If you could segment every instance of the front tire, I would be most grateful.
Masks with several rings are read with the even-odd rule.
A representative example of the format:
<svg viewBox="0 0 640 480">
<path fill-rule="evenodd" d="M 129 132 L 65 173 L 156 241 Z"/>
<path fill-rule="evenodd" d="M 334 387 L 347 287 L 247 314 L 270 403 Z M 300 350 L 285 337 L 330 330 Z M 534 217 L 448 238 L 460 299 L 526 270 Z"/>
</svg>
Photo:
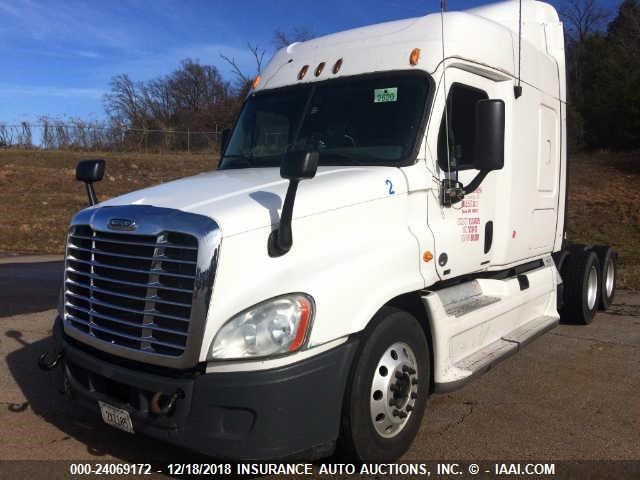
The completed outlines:
<svg viewBox="0 0 640 480">
<path fill-rule="evenodd" d="M 413 316 L 406 312 L 392 307 L 385 307 L 373 318 L 354 365 L 350 383 L 345 394 L 341 438 L 341 445 L 348 455 L 362 462 L 392 462 L 401 456 L 410 446 L 420 426 L 429 392 L 431 366 L 428 343 L 421 325 Z"/>
</svg>

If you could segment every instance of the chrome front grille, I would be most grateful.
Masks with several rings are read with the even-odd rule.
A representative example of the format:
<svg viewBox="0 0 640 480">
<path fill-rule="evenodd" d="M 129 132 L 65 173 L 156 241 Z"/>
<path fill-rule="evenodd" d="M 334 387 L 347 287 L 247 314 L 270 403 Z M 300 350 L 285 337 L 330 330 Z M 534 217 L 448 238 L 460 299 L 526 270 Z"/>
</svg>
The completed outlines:
<svg viewBox="0 0 640 480">
<path fill-rule="evenodd" d="M 126 347 L 174 356 L 179 356 L 184 352 L 188 335 L 197 258 L 197 241 L 193 236 L 171 232 L 164 232 L 156 237 L 152 236 L 97 232 L 87 225 L 73 226 L 68 238 L 65 303 L 66 317 L 75 328 L 108 342 Z"/>
<path fill-rule="evenodd" d="M 75 338 L 117 355 L 168 366 L 183 367 L 193 363 L 199 352 L 201 336 L 211 291 L 219 241 L 217 225 L 211 220 L 201 216 L 172 210 L 146 206 L 128 206 L 124 207 L 103 207 L 88 214 L 81 212 L 74 219 L 68 235 L 64 290 L 64 309 L 65 331 Z M 136 213 L 136 224 L 140 227 L 134 232 L 109 232 L 107 225 L 111 216 L 131 216 Z M 174 231 L 167 228 L 167 224 L 182 230 Z M 199 247 L 209 251 L 200 252 Z"/>
</svg>

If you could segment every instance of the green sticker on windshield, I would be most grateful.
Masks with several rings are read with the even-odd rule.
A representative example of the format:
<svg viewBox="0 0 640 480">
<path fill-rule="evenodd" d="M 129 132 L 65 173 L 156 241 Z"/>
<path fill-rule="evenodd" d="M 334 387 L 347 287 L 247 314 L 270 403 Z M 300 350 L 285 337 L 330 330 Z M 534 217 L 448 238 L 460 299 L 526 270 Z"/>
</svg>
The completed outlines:
<svg viewBox="0 0 640 480">
<path fill-rule="evenodd" d="M 374 89 L 374 103 L 393 102 L 397 102 L 397 86 L 392 88 Z"/>
</svg>

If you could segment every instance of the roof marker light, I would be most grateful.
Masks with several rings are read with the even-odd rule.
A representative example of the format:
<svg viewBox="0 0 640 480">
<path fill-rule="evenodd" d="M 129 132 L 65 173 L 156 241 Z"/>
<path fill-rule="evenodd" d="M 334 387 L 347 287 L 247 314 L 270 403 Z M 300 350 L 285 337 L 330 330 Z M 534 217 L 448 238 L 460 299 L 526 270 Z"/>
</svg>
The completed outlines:
<svg viewBox="0 0 640 480">
<path fill-rule="evenodd" d="M 324 69 L 325 65 L 326 62 L 321 62 L 317 67 L 315 71 L 315 76 L 318 77 Z"/>
<path fill-rule="evenodd" d="M 309 67 L 308 65 L 304 65 L 300 70 L 298 74 L 298 80 L 302 80 L 305 76 L 307 72 Z"/>
<path fill-rule="evenodd" d="M 420 57 L 420 50 L 419 48 L 415 48 L 411 51 L 410 58 L 410 64 L 413 66 L 417 65 L 418 62 Z"/>
<path fill-rule="evenodd" d="M 335 62 L 335 63 L 332 70 L 333 72 L 333 74 L 337 74 L 340 71 L 343 61 L 342 57 Z"/>
<path fill-rule="evenodd" d="M 260 84 L 261 80 L 261 76 L 259 75 L 257 75 L 253 81 L 252 84 L 252 89 L 255 89 Z"/>
</svg>

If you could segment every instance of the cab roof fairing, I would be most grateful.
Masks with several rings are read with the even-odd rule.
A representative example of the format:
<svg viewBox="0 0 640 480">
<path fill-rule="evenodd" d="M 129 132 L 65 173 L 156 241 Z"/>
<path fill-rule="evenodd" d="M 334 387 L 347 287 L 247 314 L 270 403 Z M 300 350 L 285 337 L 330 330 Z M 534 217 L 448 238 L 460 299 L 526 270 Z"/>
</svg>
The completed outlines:
<svg viewBox="0 0 640 480">
<path fill-rule="evenodd" d="M 340 32 L 293 44 L 278 51 L 262 73 L 262 80 L 255 91 L 360 74 L 386 71 L 416 69 L 433 74 L 442 60 L 442 46 L 441 17 L 439 12 L 425 16 L 383 23 Z M 517 1 L 511 0 L 463 12 L 445 12 L 444 17 L 445 57 L 461 59 L 484 65 L 513 77 L 517 75 L 518 36 L 512 28 L 517 28 Z M 541 2 L 523 0 L 522 80 L 558 97 L 557 72 L 553 61 L 561 58 L 560 66 L 564 68 L 564 47 L 562 43 L 561 26 L 554 8 Z M 417 66 L 410 66 L 409 57 L 414 47 L 422 50 Z M 333 74 L 333 66 L 340 57 L 344 60 L 338 74 Z M 308 70 L 303 80 L 298 80 L 298 74 L 304 65 L 308 65 Z M 315 77 L 315 69 L 322 61 L 326 64 L 321 74 Z"/>
</svg>

